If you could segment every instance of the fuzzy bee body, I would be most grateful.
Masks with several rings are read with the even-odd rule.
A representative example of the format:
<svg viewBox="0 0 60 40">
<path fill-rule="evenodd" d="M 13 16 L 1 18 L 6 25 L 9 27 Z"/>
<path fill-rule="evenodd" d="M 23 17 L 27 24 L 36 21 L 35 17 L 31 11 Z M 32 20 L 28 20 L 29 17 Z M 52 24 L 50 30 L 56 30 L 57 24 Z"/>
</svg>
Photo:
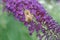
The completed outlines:
<svg viewBox="0 0 60 40">
<path fill-rule="evenodd" d="M 24 11 L 25 15 L 25 21 L 30 22 L 33 20 L 33 16 L 30 12 L 29 10 L 26 10 Z"/>
</svg>

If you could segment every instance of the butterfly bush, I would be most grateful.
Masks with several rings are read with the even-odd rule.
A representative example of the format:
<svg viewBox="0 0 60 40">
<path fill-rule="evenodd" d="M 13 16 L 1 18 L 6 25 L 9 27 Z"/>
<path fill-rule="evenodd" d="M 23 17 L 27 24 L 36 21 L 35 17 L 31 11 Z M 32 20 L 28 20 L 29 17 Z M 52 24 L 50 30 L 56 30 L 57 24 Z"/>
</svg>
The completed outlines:
<svg viewBox="0 0 60 40">
<path fill-rule="evenodd" d="M 11 12 L 16 19 L 24 23 L 24 24 L 28 29 L 29 30 L 29 33 L 30 35 L 33 35 L 34 30 L 36 32 L 36 37 L 39 38 L 39 40 L 42 40 L 43 38 L 46 38 L 44 40 L 60 40 L 60 25 L 47 12 L 44 8 L 37 0 L 3 0 L 4 8 L 6 9 L 7 12 Z M 30 18 L 29 18 L 30 15 Z M 25 14 L 25 13 L 27 13 Z M 26 14 L 27 14 L 27 15 Z M 42 33 L 42 34 L 41 34 Z"/>
</svg>

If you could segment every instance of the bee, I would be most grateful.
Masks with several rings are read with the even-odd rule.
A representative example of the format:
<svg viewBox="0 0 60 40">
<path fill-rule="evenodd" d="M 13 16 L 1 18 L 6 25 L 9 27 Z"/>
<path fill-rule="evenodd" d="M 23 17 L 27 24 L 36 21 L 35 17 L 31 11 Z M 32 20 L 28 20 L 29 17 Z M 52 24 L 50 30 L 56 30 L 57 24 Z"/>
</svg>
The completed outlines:
<svg viewBox="0 0 60 40">
<path fill-rule="evenodd" d="M 25 16 L 25 21 L 30 22 L 33 20 L 33 16 L 30 12 L 29 10 L 25 10 L 24 12 Z"/>
</svg>

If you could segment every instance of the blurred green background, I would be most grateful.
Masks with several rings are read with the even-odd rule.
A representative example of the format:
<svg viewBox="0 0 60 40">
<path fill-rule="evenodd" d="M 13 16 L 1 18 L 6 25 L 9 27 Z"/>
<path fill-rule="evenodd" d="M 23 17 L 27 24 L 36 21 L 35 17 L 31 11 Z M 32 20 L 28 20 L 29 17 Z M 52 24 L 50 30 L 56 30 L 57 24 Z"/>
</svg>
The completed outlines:
<svg viewBox="0 0 60 40">
<path fill-rule="evenodd" d="M 2 12 L 3 7 L 2 4 L 1 0 L 0 1 L 0 40 L 38 40 L 36 37 L 36 33 L 32 33 L 34 34 L 31 36 L 29 35 L 29 31 L 28 30 L 24 25 L 23 23 L 16 20 L 14 18 L 11 14 L 10 17 L 7 12 Z M 60 24 L 60 2 L 55 0 L 39 0 L 39 1 L 44 7 L 47 11 L 53 18 L 55 20 Z"/>
</svg>

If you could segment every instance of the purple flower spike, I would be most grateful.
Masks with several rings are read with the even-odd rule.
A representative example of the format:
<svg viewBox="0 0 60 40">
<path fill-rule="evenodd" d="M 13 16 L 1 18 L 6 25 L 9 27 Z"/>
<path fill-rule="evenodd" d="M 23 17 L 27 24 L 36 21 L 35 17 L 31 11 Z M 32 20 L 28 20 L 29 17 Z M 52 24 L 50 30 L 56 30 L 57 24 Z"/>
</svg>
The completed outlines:
<svg viewBox="0 0 60 40">
<path fill-rule="evenodd" d="M 51 40 L 55 40 L 56 39 L 56 40 L 60 40 L 60 37 L 59 37 L 60 36 L 60 25 L 54 20 L 53 19 L 46 11 L 43 7 L 37 0 L 3 0 L 4 6 L 5 9 L 8 11 L 11 12 L 16 19 L 24 23 L 25 26 L 27 26 L 27 28 L 28 28 L 30 35 L 32 35 L 33 32 L 36 31 L 37 34 L 36 35 L 37 35 L 37 37 L 39 37 L 40 40 L 42 40 L 45 35 L 45 38 L 46 40 L 50 40 L 51 37 L 53 38 Z M 41 35 L 41 32 L 43 33 L 43 35 Z M 40 31 L 42 31 L 40 32 Z M 54 38 L 56 38 L 54 39 Z M 52 36 L 53 35 L 53 36 Z"/>
</svg>

